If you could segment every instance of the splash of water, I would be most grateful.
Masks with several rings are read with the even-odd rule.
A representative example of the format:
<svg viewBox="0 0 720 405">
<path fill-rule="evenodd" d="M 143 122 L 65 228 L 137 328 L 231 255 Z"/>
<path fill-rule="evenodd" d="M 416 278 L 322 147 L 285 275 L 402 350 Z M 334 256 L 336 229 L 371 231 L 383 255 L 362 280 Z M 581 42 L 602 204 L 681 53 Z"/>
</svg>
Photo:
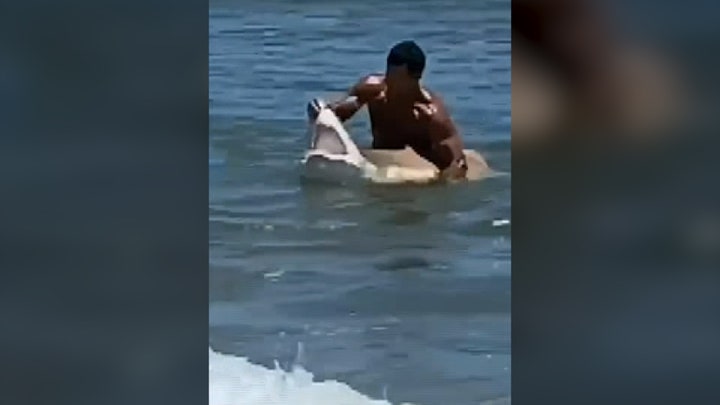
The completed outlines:
<svg viewBox="0 0 720 405">
<path fill-rule="evenodd" d="M 276 361 L 274 370 L 250 362 L 245 358 L 218 353 L 209 348 L 209 405 L 392 405 L 389 401 L 372 399 L 354 390 L 346 384 L 338 381 L 314 381 L 313 374 L 305 370 L 301 365 L 295 364 L 290 372 L 282 369 Z M 299 347 L 298 359 L 302 357 L 302 347 Z"/>
</svg>

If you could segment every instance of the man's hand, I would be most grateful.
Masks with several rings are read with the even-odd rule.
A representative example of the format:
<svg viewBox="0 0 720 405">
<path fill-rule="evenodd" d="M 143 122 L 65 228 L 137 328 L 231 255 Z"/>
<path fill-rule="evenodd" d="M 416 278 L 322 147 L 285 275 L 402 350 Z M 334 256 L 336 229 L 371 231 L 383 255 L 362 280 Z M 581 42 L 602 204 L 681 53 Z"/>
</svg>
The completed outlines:
<svg viewBox="0 0 720 405">
<path fill-rule="evenodd" d="M 327 107 L 327 104 L 322 100 L 318 98 L 313 98 L 307 105 L 307 116 L 310 121 L 314 121 L 318 116 L 320 114 L 321 110 Z"/>
<path fill-rule="evenodd" d="M 439 178 L 444 181 L 454 182 L 466 179 L 467 173 L 468 168 L 463 157 L 462 160 L 451 163 L 448 167 L 441 171 Z"/>
</svg>

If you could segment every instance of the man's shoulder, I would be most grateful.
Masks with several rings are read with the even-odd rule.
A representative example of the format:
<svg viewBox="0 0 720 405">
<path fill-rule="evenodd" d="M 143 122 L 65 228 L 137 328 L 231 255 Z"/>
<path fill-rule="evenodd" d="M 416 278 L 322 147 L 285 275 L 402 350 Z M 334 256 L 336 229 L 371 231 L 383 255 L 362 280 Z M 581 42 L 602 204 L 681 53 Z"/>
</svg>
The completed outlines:
<svg viewBox="0 0 720 405">
<path fill-rule="evenodd" d="M 443 98 L 440 94 L 428 88 L 423 86 L 421 90 L 423 96 L 428 104 L 432 104 L 434 106 L 438 108 L 443 108 L 444 110 L 445 104 Z"/>
<path fill-rule="evenodd" d="M 436 122 L 442 122 L 449 119 L 449 114 L 444 101 L 440 94 L 424 86 L 421 89 L 422 98 L 419 102 L 429 107 L 428 111 L 433 112 L 429 118 Z"/>
<path fill-rule="evenodd" d="M 375 73 L 371 73 L 362 77 L 359 81 L 360 84 L 377 85 L 384 84 L 385 80 L 385 76 L 382 74 Z"/>
<path fill-rule="evenodd" d="M 384 94 L 385 86 L 384 75 L 367 75 L 360 79 L 356 85 L 352 88 L 351 94 L 357 96 L 362 103 L 370 102 L 379 98 Z"/>
</svg>

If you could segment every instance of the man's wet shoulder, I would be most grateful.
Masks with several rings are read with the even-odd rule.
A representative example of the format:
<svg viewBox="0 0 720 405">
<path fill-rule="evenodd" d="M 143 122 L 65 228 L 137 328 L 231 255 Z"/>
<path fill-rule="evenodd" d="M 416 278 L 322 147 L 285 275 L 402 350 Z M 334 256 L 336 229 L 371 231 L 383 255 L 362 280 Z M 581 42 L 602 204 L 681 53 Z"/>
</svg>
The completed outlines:
<svg viewBox="0 0 720 405">
<path fill-rule="evenodd" d="M 385 76 L 383 74 L 375 73 L 371 73 L 361 78 L 360 82 L 364 84 L 373 85 L 379 85 L 384 84 L 385 80 Z"/>
<path fill-rule="evenodd" d="M 437 92 L 428 88 L 423 86 L 421 89 L 421 93 L 426 102 L 429 103 L 436 104 L 444 106 L 444 102 L 442 96 Z"/>
<path fill-rule="evenodd" d="M 422 89 L 429 94 L 429 102 L 434 108 L 442 119 L 445 119 L 450 115 L 443 97 L 438 93 L 428 89 Z"/>
</svg>

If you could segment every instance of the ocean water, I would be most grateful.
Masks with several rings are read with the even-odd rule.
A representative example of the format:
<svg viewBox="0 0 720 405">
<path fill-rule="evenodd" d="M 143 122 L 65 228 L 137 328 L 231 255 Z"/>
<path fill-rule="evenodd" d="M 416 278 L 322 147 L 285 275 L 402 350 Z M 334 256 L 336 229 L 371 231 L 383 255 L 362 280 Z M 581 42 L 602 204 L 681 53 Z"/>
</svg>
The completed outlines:
<svg viewBox="0 0 720 405">
<path fill-rule="evenodd" d="M 449 404 L 510 403 L 510 1 L 322 1 L 292 2 L 268 1 L 216 1 L 210 3 L 210 103 L 210 251 L 209 356 L 211 404 Z M 492 167 L 506 174 L 471 184 L 425 187 L 366 185 L 347 186 L 301 180 L 299 162 L 306 147 L 305 104 L 312 96 L 335 97 L 364 74 L 383 71 L 386 52 L 393 43 L 411 37 L 425 49 L 429 60 L 424 84 L 443 95 L 469 147 L 480 150 Z M 367 113 L 360 113 L 349 124 L 350 132 L 361 146 L 370 142 Z"/>
</svg>

